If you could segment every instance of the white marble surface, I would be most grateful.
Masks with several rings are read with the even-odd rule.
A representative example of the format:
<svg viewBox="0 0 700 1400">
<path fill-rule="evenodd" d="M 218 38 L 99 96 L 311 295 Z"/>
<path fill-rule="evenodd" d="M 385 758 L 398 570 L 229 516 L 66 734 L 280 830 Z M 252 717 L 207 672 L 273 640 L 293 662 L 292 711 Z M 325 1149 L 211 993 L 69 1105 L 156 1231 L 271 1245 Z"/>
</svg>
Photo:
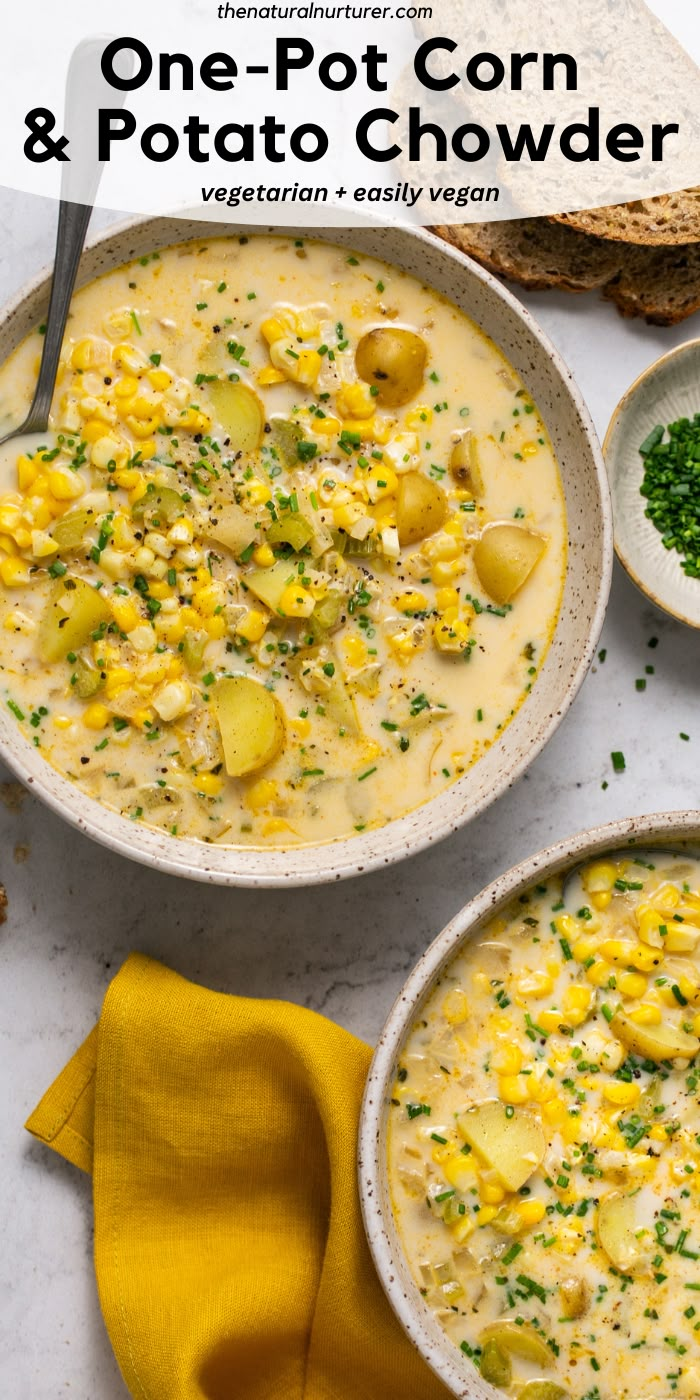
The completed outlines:
<svg viewBox="0 0 700 1400">
<path fill-rule="evenodd" d="M 526 777 L 479 821 L 431 852 L 391 870 L 322 890 L 261 893 L 212 889 L 152 873 L 97 848 L 27 796 L 17 812 L 0 805 L 1 877 L 8 891 L 8 920 L 0 930 L 0 1172 L 5 1222 L 0 1260 L 0 1394 L 10 1400 L 121 1400 L 126 1394 L 102 1326 L 91 1268 L 91 1200 L 88 1180 L 29 1139 L 22 1129 L 23 1120 L 96 1018 L 108 980 L 130 950 L 139 949 L 162 959 L 180 972 L 215 989 L 289 998 L 322 1011 L 370 1041 L 376 1037 L 395 993 L 420 952 L 458 907 L 500 871 L 539 847 L 585 826 L 628 814 L 698 805 L 700 737 L 697 698 L 700 637 L 656 613 L 617 570 L 603 640 L 608 659 L 594 667 L 566 721 Z M 700 331 L 700 316 L 671 332 L 621 320 L 613 308 L 595 298 L 538 293 L 526 299 L 574 370 L 601 433 L 622 390 L 657 354 Z M 51 255 L 55 211 L 49 203 L 0 191 L 0 302 Z M 612 775 L 609 754 L 620 747 L 627 757 L 626 773 Z M 647 664 L 656 666 L 643 694 L 634 689 Z M 27 860 L 17 861 L 17 846 L 29 848 Z"/>
</svg>

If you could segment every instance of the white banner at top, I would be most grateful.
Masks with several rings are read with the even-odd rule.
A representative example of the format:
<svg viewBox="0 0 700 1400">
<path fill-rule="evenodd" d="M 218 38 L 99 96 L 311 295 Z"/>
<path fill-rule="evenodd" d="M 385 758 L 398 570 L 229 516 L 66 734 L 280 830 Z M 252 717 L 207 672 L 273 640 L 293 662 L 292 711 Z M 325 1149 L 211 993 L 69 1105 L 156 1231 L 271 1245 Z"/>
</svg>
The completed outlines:
<svg viewBox="0 0 700 1400">
<path fill-rule="evenodd" d="M 100 167 L 99 204 L 141 213 L 195 212 L 205 219 L 247 216 L 254 222 L 322 224 L 364 222 L 458 223 L 537 215 L 641 199 L 700 184 L 700 70 L 642 0 L 442 0 L 431 5 L 301 3 L 245 4 L 230 0 L 122 0 L 118 8 L 104 0 L 35 0 L 32 7 L 13 6 L 5 17 L 0 76 L 3 134 L 0 182 L 25 192 L 57 196 L 92 203 Z"/>
</svg>

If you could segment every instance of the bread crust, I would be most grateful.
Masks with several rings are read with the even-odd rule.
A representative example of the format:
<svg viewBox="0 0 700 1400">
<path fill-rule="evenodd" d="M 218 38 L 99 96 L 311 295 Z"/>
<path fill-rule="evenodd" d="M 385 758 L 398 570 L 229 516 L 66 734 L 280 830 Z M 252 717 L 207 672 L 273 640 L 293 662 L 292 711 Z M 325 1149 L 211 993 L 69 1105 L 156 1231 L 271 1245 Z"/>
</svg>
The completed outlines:
<svg viewBox="0 0 700 1400">
<path fill-rule="evenodd" d="M 604 239 L 575 230 L 560 220 L 536 218 L 448 226 L 433 226 L 433 232 L 495 274 L 531 290 L 555 289 L 579 293 L 599 289 L 605 299 L 614 303 L 623 317 L 643 317 L 650 325 L 673 326 L 700 309 L 700 242 L 669 246 L 645 246 Z"/>
</svg>

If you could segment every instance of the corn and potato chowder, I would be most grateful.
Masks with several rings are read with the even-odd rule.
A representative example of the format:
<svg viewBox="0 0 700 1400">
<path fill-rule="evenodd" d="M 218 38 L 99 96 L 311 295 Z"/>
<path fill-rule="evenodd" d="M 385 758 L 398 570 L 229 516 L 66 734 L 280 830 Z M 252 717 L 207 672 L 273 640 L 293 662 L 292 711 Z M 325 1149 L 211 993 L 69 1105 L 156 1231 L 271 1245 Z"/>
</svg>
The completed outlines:
<svg viewBox="0 0 700 1400">
<path fill-rule="evenodd" d="M 400 1060 L 390 1113 L 389 1166 L 398 1228 L 416 1283 L 439 1322 L 489 1383 L 522 1400 L 609 1400 L 700 1395 L 700 961 L 700 863 L 679 856 L 651 853 L 597 860 L 564 882 L 557 878 L 530 891 L 455 958 L 419 1014 Z"/>
<path fill-rule="evenodd" d="M 531 688 L 556 623 L 565 570 L 566 520 L 557 465 L 539 412 L 502 354 L 452 304 L 410 276 L 374 259 L 319 243 L 286 237 L 255 236 L 197 241 L 151 254 L 94 281 L 75 295 L 47 435 L 26 445 L 10 443 L 0 462 L 0 653 L 2 697 L 24 732 L 57 769 L 109 808 L 174 834 L 232 845 L 317 843 L 380 825 L 422 804 L 460 776 L 495 741 Z M 20 422 L 32 394 L 41 343 L 41 327 L 0 368 L 0 423 Z"/>
</svg>

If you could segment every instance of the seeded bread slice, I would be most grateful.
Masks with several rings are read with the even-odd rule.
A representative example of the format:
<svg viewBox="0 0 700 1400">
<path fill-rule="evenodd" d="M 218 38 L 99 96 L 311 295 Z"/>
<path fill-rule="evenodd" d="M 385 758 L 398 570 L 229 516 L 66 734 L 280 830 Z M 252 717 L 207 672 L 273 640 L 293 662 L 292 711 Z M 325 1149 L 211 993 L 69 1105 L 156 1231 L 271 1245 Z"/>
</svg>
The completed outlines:
<svg viewBox="0 0 700 1400">
<path fill-rule="evenodd" d="M 685 246 L 658 248 L 627 247 L 621 271 L 603 288 L 603 296 L 616 304 L 621 314 L 627 317 L 644 317 L 649 323 L 664 326 L 677 324 L 700 309 L 700 243 L 693 243 Z"/>
<path fill-rule="evenodd" d="M 600 288 L 605 298 L 615 303 L 623 317 L 644 317 L 649 323 L 665 326 L 676 324 L 700 309 L 700 243 L 676 247 L 639 247 L 584 234 L 542 218 L 433 228 L 434 232 L 496 274 L 532 290 L 555 289 L 582 292 Z"/>
<path fill-rule="evenodd" d="M 557 223 L 583 233 L 592 234 L 607 240 L 647 246 L 680 245 L 700 242 L 700 186 L 690 189 L 624 204 L 553 215 L 552 219 Z"/>
<path fill-rule="evenodd" d="M 556 288 L 577 292 L 584 292 L 604 285 L 621 270 L 623 254 L 619 247 L 603 239 L 581 235 L 541 217 L 524 219 L 435 227 L 432 231 L 475 259 L 489 270 L 533 290 Z"/>
</svg>

